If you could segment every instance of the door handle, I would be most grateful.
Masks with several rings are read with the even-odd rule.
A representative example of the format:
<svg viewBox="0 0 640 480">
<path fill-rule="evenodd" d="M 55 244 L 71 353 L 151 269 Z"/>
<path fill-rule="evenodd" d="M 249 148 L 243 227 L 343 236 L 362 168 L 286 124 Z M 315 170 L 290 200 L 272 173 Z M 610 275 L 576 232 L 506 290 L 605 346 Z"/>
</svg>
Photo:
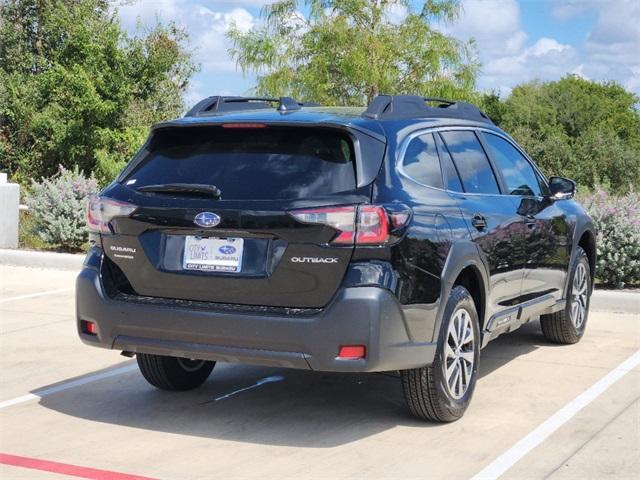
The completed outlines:
<svg viewBox="0 0 640 480">
<path fill-rule="evenodd" d="M 472 219 L 471 223 L 477 230 L 482 231 L 482 230 L 486 229 L 487 225 L 485 217 L 479 214 L 475 214 Z"/>
</svg>

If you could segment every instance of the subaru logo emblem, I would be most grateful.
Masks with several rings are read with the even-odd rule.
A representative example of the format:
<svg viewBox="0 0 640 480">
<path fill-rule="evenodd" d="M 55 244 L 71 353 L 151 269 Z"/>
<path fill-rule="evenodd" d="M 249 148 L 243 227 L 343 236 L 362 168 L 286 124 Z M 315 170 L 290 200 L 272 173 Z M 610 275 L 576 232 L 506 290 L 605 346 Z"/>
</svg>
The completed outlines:
<svg viewBox="0 0 640 480">
<path fill-rule="evenodd" d="M 219 248 L 219 252 L 225 255 L 231 255 L 235 253 L 236 252 L 236 248 L 230 245 L 226 245 Z"/>
<path fill-rule="evenodd" d="M 214 213 L 210 212 L 201 212 L 195 216 L 194 221 L 195 224 L 201 227 L 208 228 L 217 226 L 221 220 L 219 216 Z"/>
</svg>

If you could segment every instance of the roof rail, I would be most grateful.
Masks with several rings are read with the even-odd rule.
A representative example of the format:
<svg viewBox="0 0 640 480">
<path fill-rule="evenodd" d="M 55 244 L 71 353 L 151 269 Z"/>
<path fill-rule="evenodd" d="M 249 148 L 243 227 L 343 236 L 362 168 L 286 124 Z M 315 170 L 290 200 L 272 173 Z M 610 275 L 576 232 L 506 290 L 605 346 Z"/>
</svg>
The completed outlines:
<svg viewBox="0 0 640 480">
<path fill-rule="evenodd" d="M 428 117 L 447 117 L 485 122 L 493 124 L 489 117 L 476 106 L 467 102 L 456 101 L 413 95 L 378 95 L 372 101 L 362 116 L 368 118 L 379 120 Z M 430 106 L 429 103 L 437 103 L 437 106 Z"/>
<path fill-rule="evenodd" d="M 199 102 L 186 113 L 184 117 L 189 117 L 221 114 L 249 110 L 273 109 L 273 105 L 277 103 L 277 111 L 284 113 L 300 110 L 304 106 L 311 107 L 320 105 L 309 102 L 299 102 L 289 97 L 272 98 L 268 97 L 251 97 L 229 96 L 212 96 L 204 99 Z"/>
</svg>

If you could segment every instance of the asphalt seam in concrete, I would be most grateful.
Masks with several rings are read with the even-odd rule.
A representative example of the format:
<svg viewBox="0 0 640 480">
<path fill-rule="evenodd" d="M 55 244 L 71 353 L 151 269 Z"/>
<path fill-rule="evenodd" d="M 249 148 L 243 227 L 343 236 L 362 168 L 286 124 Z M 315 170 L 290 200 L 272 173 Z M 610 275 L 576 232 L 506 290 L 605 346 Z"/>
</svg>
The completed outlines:
<svg viewBox="0 0 640 480">
<path fill-rule="evenodd" d="M 0 409 L 24 403 L 73 388 L 97 381 L 109 378 L 126 373 L 132 372 L 138 368 L 136 364 L 130 364 L 125 366 L 95 374 L 91 374 L 74 380 L 65 381 L 53 386 L 34 390 L 35 393 L 31 393 L 3 401 L 0 401 Z"/>
<path fill-rule="evenodd" d="M 44 312 L 41 311 L 27 310 L 20 308 L 19 311 L 12 309 L 0 307 L 0 313 L 4 313 L 9 314 L 13 313 L 15 314 L 19 314 L 44 315 L 48 317 L 58 317 L 73 318 L 73 316 L 68 313 Z"/>
<path fill-rule="evenodd" d="M 523 358 L 522 356 L 514 357 L 505 356 L 505 357 L 494 355 L 483 355 L 481 352 L 481 360 L 486 358 L 487 359 L 503 360 L 511 362 L 515 361 L 533 364 L 568 367 L 589 369 L 592 370 L 598 370 L 606 372 L 612 371 L 610 366 L 587 365 L 565 362 L 555 362 Z M 632 371 L 628 373 L 640 373 Z"/>
<path fill-rule="evenodd" d="M 0 335 L 4 335 L 36 329 L 53 325 L 60 323 L 63 323 L 73 321 L 73 319 L 69 318 L 58 320 L 41 324 L 38 324 L 27 327 L 19 328 L 11 330 L 4 330 L 0 331 Z"/>
<path fill-rule="evenodd" d="M 640 364 L 640 350 L 637 351 L 602 378 L 568 403 L 498 457 L 474 476 L 471 480 L 494 480 L 500 477 L 530 452 L 545 441 L 551 435 L 572 418 L 580 411 L 595 400 L 611 386 Z"/>
<path fill-rule="evenodd" d="M 545 479 L 549 478 L 558 471 L 564 466 L 574 457 L 588 445 L 596 437 L 601 433 L 611 424 L 630 409 L 637 403 L 640 401 L 640 397 L 638 397 L 633 400 L 627 405 L 618 412 L 615 416 L 611 418 L 600 428 L 595 432 L 577 448 L 569 455 L 555 468 L 545 477 Z"/>
<path fill-rule="evenodd" d="M 66 288 L 62 289 L 58 289 L 45 291 L 22 295 L 12 297 L 0 298 L 0 304 L 15 301 L 23 300 L 32 298 L 36 298 L 42 296 L 51 295 L 59 293 L 63 293 L 70 292 L 74 290 L 74 288 Z"/>
</svg>

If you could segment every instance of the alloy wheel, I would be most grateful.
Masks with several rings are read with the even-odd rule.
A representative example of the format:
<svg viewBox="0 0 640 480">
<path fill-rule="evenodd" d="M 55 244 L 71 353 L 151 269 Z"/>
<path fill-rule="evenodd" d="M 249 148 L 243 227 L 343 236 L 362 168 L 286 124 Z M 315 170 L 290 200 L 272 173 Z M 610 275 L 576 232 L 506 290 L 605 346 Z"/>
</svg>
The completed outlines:
<svg viewBox="0 0 640 480">
<path fill-rule="evenodd" d="M 472 321 L 472 317 L 466 309 L 461 308 L 456 310 L 449 325 L 445 347 L 445 360 L 444 364 L 446 384 L 449 392 L 452 397 L 456 399 L 462 398 L 467 391 L 472 379 L 474 363 L 474 331 Z"/>
<path fill-rule="evenodd" d="M 580 329 L 584 322 L 586 314 L 588 295 L 588 277 L 586 269 L 583 263 L 579 263 L 574 274 L 572 289 L 571 319 L 575 329 Z"/>
</svg>

